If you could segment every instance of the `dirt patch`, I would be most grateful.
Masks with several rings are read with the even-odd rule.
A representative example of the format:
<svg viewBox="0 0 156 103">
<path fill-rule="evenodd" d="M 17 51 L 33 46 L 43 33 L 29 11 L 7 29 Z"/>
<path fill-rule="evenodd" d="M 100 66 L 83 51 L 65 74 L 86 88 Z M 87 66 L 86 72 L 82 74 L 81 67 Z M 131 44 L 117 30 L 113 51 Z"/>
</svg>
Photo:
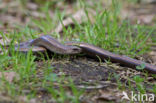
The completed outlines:
<svg viewBox="0 0 156 103">
<path fill-rule="evenodd" d="M 60 64 L 62 63 L 52 63 L 52 67 L 53 65 L 56 69 L 53 71 L 57 72 L 61 72 L 61 71 L 65 73 L 65 75 L 67 75 L 71 76 L 74 80 L 74 82 L 79 83 L 81 82 L 79 81 L 84 81 L 103 80 L 105 81 L 108 80 L 109 75 L 113 74 L 114 70 L 111 68 L 109 68 L 105 66 L 100 65 L 98 62 L 94 62 L 93 60 L 88 61 L 85 59 L 83 59 L 79 58 L 79 60 L 75 59 L 71 61 L 69 62 L 71 63 Z"/>
<path fill-rule="evenodd" d="M 108 101 L 112 101 L 116 103 L 122 103 L 121 100 L 121 96 L 123 96 L 122 92 L 123 92 L 120 88 L 124 88 L 123 90 L 130 94 L 130 90 L 128 89 L 130 85 L 137 89 L 134 91 L 138 91 L 136 85 L 135 81 L 132 79 L 137 75 L 142 77 L 143 78 L 145 77 L 144 73 L 136 71 L 136 70 L 130 68 L 118 66 L 117 64 L 110 64 L 103 62 L 96 61 L 93 59 L 88 58 L 84 57 L 71 57 L 67 58 L 60 58 L 62 59 L 56 58 L 50 61 L 50 67 L 53 67 L 53 73 L 58 74 L 56 75 L 60 77 L 63 76 L 65 77 L 64 81 L 67 82 L 69 78 L 73 78 L 72 79 L 76 87 L 81 90 L 84 90 L 84 94 L 81 96 L 80 101 L 83 103 L 97 102 L 102 103 L 108 103 Z M 48 95 L 48 93 L 45 88 L 38 88 L 39 92 L 38 92 L 41 97 L 41 101 L 47 100 L 47 103 L 50 99 L 52 97 Z M 147 90 L 151 90 L 152 87 L 149 83 L 150 80 L 154 80 L 154 78 L 149 76 L 148 79 L 143 82 L 144 85 Z M 42 74 L 41 72 L 48 68 L 45 67 L 45 62 L 38 62 L 37 61 L 39 70 L 41 70 L 40 74 Z M 67 93 L 72 94 L 71 89 L 71 88 L 68 83 L 61 83 L 66 91 L 67 89 Z M 54 84 L 58 89 L 60 85 L 57 85 L 57 81 Z M 119 82 L 126 85 L 121 86 L 117 83 Z M 42 77 L 41 75 L 38 77 Z"/>
<path fill-rule="evenodd" d="M 80 101 L 86 103 L 90 103 L 90 101 L 95 102 L 98 100 L 99 101 L 101 101 L 100 99 L 102 98 L 102 101 L 115 101 L 117 100 L 117 98 L 116 96 L 113 98 L 101 97 L 101 92 L 102 91 L 107 91 L 108 94 L 112 94 L 113 91 L 111 91 L 115 89 L 117 90 L 116 78 L 114 77 L 115 69 L 112 69 L 114 68 L 108 66 L 106 63 L 102 62 L 94 61 L 96 60 L 84 57 L 80 57 L 74 58 L 69 57 L 69 58 L 60 59 L 56 59 L 56 58 L 52 61 L 50 62 L 50 66 L 53 67 L 54 67 L 53 72 L 54 73 L 61 77 L 63 75 L 65 78 L 64 82 L 65 81 L 67 80 L 68 82 L 69 77 L 72 78 L 73 81 L 77 88 L 81 90 L 85 89 L 85 93 L 83 95 L 80 99 Z M 51 97 L 48 94 L 46 90 L 47 89 L 40 88 L 38 93 L 41 97 L 41 101 L 44 101 L 51 102 L 49 101 Z M 45 62 L 38 62 L 38 69 L 42 71 L 43 69 L 43 71 L 48 68 L 45 67 Z M 63 83 L 62 84 L 69 94 L 71 93 L 71 89 L 69 86 L 65 86 L 67 85 Z M 39 77 L 43 77 L 40 75 L 43 73 L 39 72 Z M 56 82 L 54 84 L 56 83 L 56 88 L 59 88 Z M 121 91 L 116 91 L 116 93 L 119 92 Z M 92 99 L 90 98 L 95 97 Z M 106 100 L 109 99 L 111 100 Z M 102 90 L 100 91 L 98 90 Z M 117 94 L 113 94 L 115 95 Z M 46 94 L 46 98 L 45 96 Z"/>
</svg>

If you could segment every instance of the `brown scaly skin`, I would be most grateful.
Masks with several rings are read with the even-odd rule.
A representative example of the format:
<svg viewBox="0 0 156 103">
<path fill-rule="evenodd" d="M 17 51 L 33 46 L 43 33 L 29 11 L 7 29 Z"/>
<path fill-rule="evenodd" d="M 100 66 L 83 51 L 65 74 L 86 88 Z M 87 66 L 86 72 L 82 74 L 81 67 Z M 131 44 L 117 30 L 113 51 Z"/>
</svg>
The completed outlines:
<svg viewBox="0 0 156 103">
<path fill-rule="evenodd" d="M 90 44 L 85 43 L 73 42 L 68 42 L 64 44 L 69 45 L 73 45 L 77 46 L 81 48 L 83 53 L 87 54 L 87 55 L 95 58 L 99 58 L 98 57 L 102 59 L 102 60 L 107 59 L 105 60 L 110 60 L 112 62 L 119 63 L 124 66 L 136 69 L 136 66 L 140 66 L 141 64 L 145 64 L 145 68 L 143 69 L 151 73 L 156 74 L 156 66 L 146 63 L 142 61 L 130 58 L 131 57 L 123 56 L 115 54 L 112 53 L 104 50 L 100 48 Z"/>
<path fill-rule="evenodd" d="M 38 38 L 29 42 L 27 42 L 26 46 L 24 42 L 23 46 L 20 46 L 19 50 L 26 50 L 24 51 L 31 50 L 28 48 L 31 48 L 35 51 L 45 51 L 47 49 L 52 52 L 60 54 L 75 54 L 84 53 L 91 57 L 95 58 L 99 58 L 98 57 L 103 60 L 110 60 L 112 62 L 119 63 L 124 66 L 136 69 L 136 66 L 138 66 L 142 64 L 146 64 L 145 65 L 144 71 L 145 70 L 151 73 L 156 74 L 156 66 L 143 62 L 139 60 L 133 59 L 129 57 L 119 55 L 115 54 L 112 53 L 104 50 L 96 46 L 90 44 L 77 42 L 66 42 L 65 45 L 64 45 L 60 43 L 56 40 L 50 36 L 49 35 L 45 35 Z M 34 46 L 33 48 L 30 46 Z"/>
</svg>

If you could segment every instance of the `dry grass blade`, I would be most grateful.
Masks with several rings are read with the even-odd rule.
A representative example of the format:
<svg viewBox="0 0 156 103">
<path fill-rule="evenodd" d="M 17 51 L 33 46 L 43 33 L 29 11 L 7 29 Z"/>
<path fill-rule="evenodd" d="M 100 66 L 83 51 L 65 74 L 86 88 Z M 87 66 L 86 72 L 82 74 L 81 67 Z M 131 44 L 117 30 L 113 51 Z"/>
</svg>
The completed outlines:
<svg viewBox="0 0 156 103">
<path fill-rule="evenodd" d="M 0 34 L 0 45 L 5 46 L 10 45 L 8 44 L 12 41 L 11 40 L 7 38 L 7 37 L 3 35 L 2 37 Z"/>
<path fill-rule="evenodd" d="M 0 35 L 0 45 L 3 46 L 8 47 L 11 41 L 11 40 L 7 38 L 7 37 L 3 35 L 4 36 Z M 0 48 L 0 53 L 3 54 L 3 50 L 4 49 Z M 6 49 L 6 51 L 7 51 L 7 50 Z"/>
</svg>

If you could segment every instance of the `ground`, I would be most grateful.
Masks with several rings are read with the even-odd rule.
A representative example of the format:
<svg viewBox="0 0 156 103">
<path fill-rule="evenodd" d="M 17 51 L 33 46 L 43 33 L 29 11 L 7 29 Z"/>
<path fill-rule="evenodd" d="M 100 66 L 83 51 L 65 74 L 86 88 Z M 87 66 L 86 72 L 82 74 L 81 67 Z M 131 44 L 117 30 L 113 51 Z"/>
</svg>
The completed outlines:
<svg viewBox="0 0 156 103">
<path fill-rule="evenodd" d="M 156 95 L 156 75 L 148 73 L 144 70 L 138 71 L 132 68 L 124 67 L 117 63 L 112 63 L 109 61 L 90 58 L 83 54 L 77 55 L 73 55 L 43 54 L 35 54 L 30 51 L 26 54 L 14 52 L 14 45 L 48 34 L 52 36 L 63 43 L 66 41 L 79 41 L 93 44 L 114 53 L 127 56 L 144 61 L 151 64 L 156 65 L 156 50 L 155 17 L 155 3 L 145 2 L 137 3 L 136 0 L 131 1 L 117 0 L 100 0 L 96 2 L 92 0 L 76 0 L 72 2 L 69 0 L 61 1 L 53 0 L 55 1 L 27 0 L 20 1 L 18 0 L 10 1 L 12 0 L 5 0 L 0 2 L 0 29 L 1 39 L 0 37 L 1 48 L 0 63 L 2 64 L 0 67 L 0 103 L 70 103 L 128 103 L 136 103 L 136 101 L 130 100 L 122 100 L 123 94 L 126 93 L 131 99 L 132 92 L 140 95 L 147 94 L 149 100 L 149 95 L 152 94 Z M 152 103 L 156 101 L 147 100 L 144 96 L 145 103 Z M 8 50 L 3 47 L 5 45 L 9 45 Z"/>
</svg>

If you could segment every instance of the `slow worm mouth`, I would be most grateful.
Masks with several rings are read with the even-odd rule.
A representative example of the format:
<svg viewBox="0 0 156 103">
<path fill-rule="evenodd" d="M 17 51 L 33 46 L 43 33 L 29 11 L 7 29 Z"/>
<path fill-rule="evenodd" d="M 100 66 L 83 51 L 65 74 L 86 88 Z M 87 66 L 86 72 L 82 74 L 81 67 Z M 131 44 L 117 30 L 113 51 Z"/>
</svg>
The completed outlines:
<svg viewBox="0 0 156 103">
<path fill-rule="evenodd" d="M 73 53 L 78 53 L 82 52 L 82 49 L 78 47 L 74 47 L 72 50 Z"/>
</svg>

